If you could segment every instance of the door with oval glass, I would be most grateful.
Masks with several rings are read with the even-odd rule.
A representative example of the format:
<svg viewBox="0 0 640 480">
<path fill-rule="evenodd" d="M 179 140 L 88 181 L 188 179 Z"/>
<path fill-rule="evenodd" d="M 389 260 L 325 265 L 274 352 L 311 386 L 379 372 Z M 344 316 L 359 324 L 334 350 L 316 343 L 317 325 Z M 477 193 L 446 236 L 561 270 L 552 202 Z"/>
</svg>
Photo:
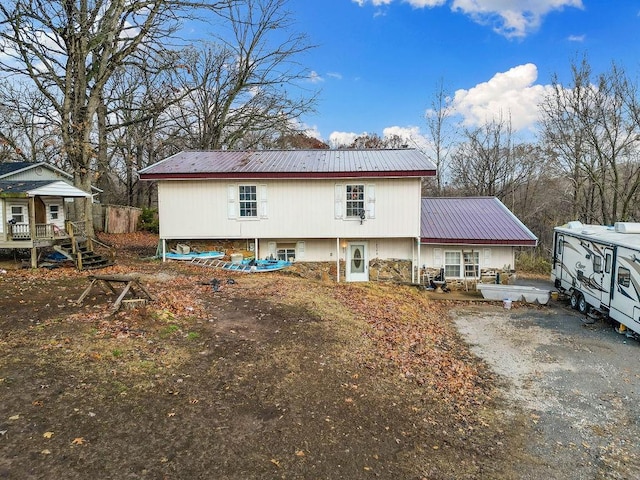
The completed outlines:
<svg viewBox="0 0 640 480">
<path fill-rule="evenodd" d="M 346 270 L 346 280 L 350 282 L 367 281 L 369 280 L 369 266 L 366 242 L 350 242 L 347 249 Z"/>
</svg>

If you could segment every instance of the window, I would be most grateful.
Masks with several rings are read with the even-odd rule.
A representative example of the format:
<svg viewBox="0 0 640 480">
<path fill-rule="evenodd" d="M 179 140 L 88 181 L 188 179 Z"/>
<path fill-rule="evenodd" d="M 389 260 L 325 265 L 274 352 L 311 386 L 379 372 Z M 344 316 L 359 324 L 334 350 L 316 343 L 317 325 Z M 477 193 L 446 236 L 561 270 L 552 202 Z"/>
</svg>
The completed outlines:
<svg viewBox="0 0 640 480">
<path fill-rule="evenodd" d="M 58 205 L 49 205 L 49 216 L 51 220 L 58 220 L 60 217 L 60 206 Z"/>
<path fill-rule="evenodd" d="M 602 259 L 603 258 L 598 255 L 594 255 L 593 260 L 593 267 L 594 273 L 602 273 Z"/>
<path fill-rule="evenodd" d="M 605 259 L 605 272 L 607 273 L 611 273 L 612 259 L 612 255 L 609 253 L 607 253 Z"/>
<path fill-rule="evenodd" d="M 277 257 L 276 255 L 277 260 L 290 261 L 294 261 L 295 259 L 295 248 L 278 248 L 277 251 Z"/>
<path fill-rule="evenodd" d="M 240 217 L 257 217 L 257 189 L 255 185 L 239 185 L 239 207 Z"/>
<path fill-rule="evenodd" d="M 346 185 L 346 216 L 353 218 L 360 218 L 364 211 L 365 202 L 364 191 L 364 185 Z"/>
<path fill-rule="evenodd" d="M 449 277 L 454 278 L 461 278 L 461 252 L 445 252 L 444 268 L 445 270 L 445 278 Z"/>
<path fill-rule="evenodd" d="M 630 270 L 626 268 L 620 266 L 618 270 L 617 283 L 620 285 L 624 287 L 629 287 L 630 285 Z"/>
<path fill-rule="evenodd" d="M 25 221 L 24 206 L 11 206 L 10 216 L 11 218 L 10 219 L 11 223 L 16 223 L 21 224 L 26 223 Z"/>
</svg>

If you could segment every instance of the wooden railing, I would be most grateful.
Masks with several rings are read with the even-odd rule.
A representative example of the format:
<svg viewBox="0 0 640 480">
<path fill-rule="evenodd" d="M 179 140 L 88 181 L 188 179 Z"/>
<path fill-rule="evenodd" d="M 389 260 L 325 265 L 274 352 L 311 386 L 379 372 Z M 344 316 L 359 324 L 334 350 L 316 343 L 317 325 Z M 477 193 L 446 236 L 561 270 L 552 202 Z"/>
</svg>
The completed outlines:
<svg viewBox="0 0 640 480">
<path fill-rule="evenodd" d="M 35 240 L 53 240 L 68 237 L 67 232 L 54 224 L 35 224 Z M 31 240 L 31 227 L 27 224 L 12 224 L 8 224 L 9 230 L 9 238 L 16 241 Z"/>
<path fill-rule="evenodd" d="M 87 225 L 87 221 L 67 221 L 65 222 L 67 233 L 72 237 L 86 237 Z"/>
</svg>

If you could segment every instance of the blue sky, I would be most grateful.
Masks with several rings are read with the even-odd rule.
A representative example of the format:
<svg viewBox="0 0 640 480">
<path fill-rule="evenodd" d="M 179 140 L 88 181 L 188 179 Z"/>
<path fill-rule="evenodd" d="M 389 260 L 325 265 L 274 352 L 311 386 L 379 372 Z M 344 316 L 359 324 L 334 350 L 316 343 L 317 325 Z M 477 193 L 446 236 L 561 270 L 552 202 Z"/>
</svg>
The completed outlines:
<svg viewBox="0 0 640 480">
<path fill-rule="evenodd" d="M 451 95 L 458 121 L 471 127 L 501 112 L 510 114 L 515 131 L 530 132 L 537 117 L 536 104 L 547 90 L 554 72 L 564 80 L 570 79 L 570 62 L 586 53 L 595 73 L 605 72 L 614 61 L 623 66 L 629 75 L 636 77 L 640 64 L 640 2 L 635 0 L 290 0 L 289 5 L 297 29 L 308 34 L 310 42 L 318 46 L 300 60 L 313 72 L 308 81 L 321 91 L 316 114 L 302 119 L 312 134 L 326 141 L 346 141 L 361 133 L 409 133 L 415 137 L 426 133 L 425 113 L 431 102 L 440 80 Z"/>
</svg>

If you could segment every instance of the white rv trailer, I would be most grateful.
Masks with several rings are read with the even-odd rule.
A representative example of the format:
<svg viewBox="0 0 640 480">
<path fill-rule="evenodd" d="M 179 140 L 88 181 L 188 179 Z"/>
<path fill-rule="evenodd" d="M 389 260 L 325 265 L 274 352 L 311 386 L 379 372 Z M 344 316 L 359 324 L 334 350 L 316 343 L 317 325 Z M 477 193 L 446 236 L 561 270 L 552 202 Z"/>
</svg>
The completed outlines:
<svg viewBox="0 0 640 480">
<path fill-rule="evenodd" d="M 584 225 L 579 222 L 570 222 L 564 226 L 554 228 L 554 251 L 552 277 L 556 288 L 570 295 L 572 307 L 585 314 L 592 308 L 604 313 L 633 332 L 640 333 L 640 223 L 617 223 L 612 227 L 597 225 Z"/>
</svg>

